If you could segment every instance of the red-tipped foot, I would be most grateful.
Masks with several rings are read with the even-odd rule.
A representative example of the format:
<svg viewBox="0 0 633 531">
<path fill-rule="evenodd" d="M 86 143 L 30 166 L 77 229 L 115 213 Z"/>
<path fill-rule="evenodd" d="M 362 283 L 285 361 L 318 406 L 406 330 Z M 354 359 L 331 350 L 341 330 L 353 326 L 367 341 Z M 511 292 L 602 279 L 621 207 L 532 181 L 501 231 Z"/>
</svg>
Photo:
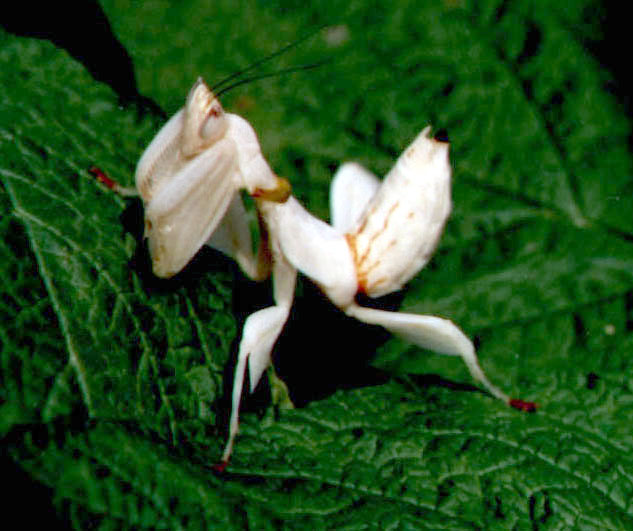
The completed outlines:
<svg viewBox="0 0 633 531">
<path fill-rule="evenodd" d="M 509 401 L 509 405 L 514 408 L 522 411 L 531 413 L 536 411 L 539 406 L 534 402 L 525 401 L 521 399 L 512 399 Z"/>
<path fill-rule="evenodd" d="M 96 166 L 92 166 L 88 170 L 96 179 L 107 187 L 115 191 L 119 186 L 116 182 L 106 175 L 103 170 Z"/>
<path fill-rule="evenodd" d="M 222 474 L 224 473 L 228 465 L 228 460 L 226 461 L 222 461 L 214 465 L 213 465 L 212 469 L 215 473 Z"/>
<path fill-rule="evenodd" d="M 122 187 L 119 183 L 112 179 L 100 168 L 96 166 L 91 166 L 88 170 L 98 181 L 114 192 L 123 197 L 135 197 L 139 195 L 135 187 Z"/>
</svg>

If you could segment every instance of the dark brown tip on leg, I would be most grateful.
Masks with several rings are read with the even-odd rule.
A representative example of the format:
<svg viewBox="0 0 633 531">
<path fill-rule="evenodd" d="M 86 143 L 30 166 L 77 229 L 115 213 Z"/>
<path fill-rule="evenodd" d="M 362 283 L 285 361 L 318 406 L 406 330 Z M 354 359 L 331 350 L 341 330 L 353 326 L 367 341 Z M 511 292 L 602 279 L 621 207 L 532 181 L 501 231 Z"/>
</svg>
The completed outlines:
<svg viewBox="0 0 633 531">
<path fill-rule="evenodd" d="M 539 406 L 534 402 L 525 401 L 521 399 L 514 398 L 509 400 L 509 405 L 514 408 L 522 411 L 532 413 L 536 411 Z"/>
<path fill-rule="evenodd" d="M 217 474 L 222 474 L 225 472 L 228 465 L 228 461 L 222 461 L 212 466 L 212 468 L 213 472 Z"/>
<path fill-rule="evenodd" d="M 434 140 L 444 143 L 450 143 L 447 130 L 443 128 L 437 131 L 434 136 Z"/>
</svg>

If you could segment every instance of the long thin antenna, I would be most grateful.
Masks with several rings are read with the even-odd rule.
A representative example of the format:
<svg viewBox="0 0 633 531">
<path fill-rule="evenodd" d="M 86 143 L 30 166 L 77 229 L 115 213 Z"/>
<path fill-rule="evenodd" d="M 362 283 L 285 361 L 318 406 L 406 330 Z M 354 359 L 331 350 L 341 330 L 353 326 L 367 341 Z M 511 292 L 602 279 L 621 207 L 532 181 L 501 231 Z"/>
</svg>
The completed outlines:
<svg viewBox="0 0 633 531">
<path fill-rule="evenodd" d="M 323 24 L 314 30 L 276 51 L 261 59 L 256 61 L 245 68 L 230 75 L 217 83 L 211 87 L 212 91 L 214 92 L 230 81 L 281 55 L 287 51 L 297 46 L 322 30 L 328 24 Z M 234 87 L 242 83 L 238 82 L 230 86 Z M 222 89 L 219 93 L 224 93 L 227 89 Z"/>
<path fill-rule="evenodd" d="M 246 78 L 241 79 L 221 89 L 219 92 L 215 93 L 216 97 L 220 97 L 221 95 L 234 88 L 244 84 L 268 78 L 292 73 L 300 71 L 308 70 L 319 67 L 331 61 L 329 60 L 325 60 L 319 62 L 293 67 L 276 71 L 259 74 Z"/>
</svg>

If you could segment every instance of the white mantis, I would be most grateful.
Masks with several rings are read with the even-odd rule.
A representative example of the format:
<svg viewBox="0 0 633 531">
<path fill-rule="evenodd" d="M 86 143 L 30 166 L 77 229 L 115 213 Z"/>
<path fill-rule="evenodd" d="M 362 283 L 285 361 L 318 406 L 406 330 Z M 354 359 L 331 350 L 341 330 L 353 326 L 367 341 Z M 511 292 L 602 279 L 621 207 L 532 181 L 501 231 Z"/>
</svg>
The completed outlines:
<svg viewBox="0 0 633 531">
<path fill-rule="evenodd" d="M 355 297 L 360 291 L 374 298 L 401 289 L 428 261 L 436 247 L 451 209 L 451 169 L 448 158 L 448 144 L 431 139 L 429 126 L 405 150 L 382 182 L 358 164 L 346 162 L 336 173 L 331 188 L 332 226 L 310 215 L 290 193 L 289 182 L 276 176 L 264 159 L 254 130 L 243 118 L 224 112 L 219 101 L 200 78 L 189 92 L 185 107 L 167 122 L 147 148 L 136 167 L 136 186 L 145 206 L 146 231 L 155 275 L 167 278 L 182 269 L 205 242 L 237 260 L 245 274 L 258 281 L 273 273 L 275 305 L 250 314 L 244 325 L 234 379 L 228 440 L 221 461 L 228 464 L 238 430 L 239 407 L 247 367 L 252 392 L 271 361 L 271 351 L 287 320 L 293 299 L 298 270 L 310 278 L 339 309 L 363 322 L 378 325 L 423 348 L 445 354 L 461 356 L 473 378 L 481 383 L 492 395 L 517 408 L 532 411 L 536 405 L 510 398 L 490 382 L 479 365 L 473 344 L 455 324 L 441 317 L 375 310 L 356 304 Z M 258 252 L 253 254 L 251 237 L 244 206 L 239 192 L 242 188 L 254 197 L 265 234 Z"/>
</svg>

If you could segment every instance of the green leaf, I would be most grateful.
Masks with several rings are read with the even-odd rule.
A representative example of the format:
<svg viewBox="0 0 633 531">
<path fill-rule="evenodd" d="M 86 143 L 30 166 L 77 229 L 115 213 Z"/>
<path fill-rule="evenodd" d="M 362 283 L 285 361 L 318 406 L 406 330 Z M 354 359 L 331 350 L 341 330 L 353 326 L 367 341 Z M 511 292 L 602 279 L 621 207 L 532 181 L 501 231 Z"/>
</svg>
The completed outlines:
<svg viewBox="0 0 633 531">
<path fill-rule="evenodd" d="M 292 179 L 294 190 L 311 210 L 326 218 L 328 186 L 334 166 L 353 158 L 382 175 L 411 138 L 427 123 L 449 129 L 454 176 L 454 211 L 435 259 L 406 289 L 401 310 L 450 317 L 476 339 L 481 361 L 492 380 L 514 395 L 539 402 L 540 410 L 531 416 L 512 410 L 474 388 L 461 360 L 428 354 L 392 338 L 381 346 L 363 338 L 372 331 L 326 312 L 308 289 L 300 296 L 278 354 L 290 353 L 313 388 L 331 388 L 321 377 L 340 383 L 293 410 L 246 406 L 234 456 L 226 475 L 212 473 L 225 439 L 231 353 L 243 318 L 270 296 L 242 280 L 231 263 L 206 250 L 179 277 L 167 282 L 152 278 L 143 246 L 140 203 L 119 198 L 101 186 L 88 171 L 93 164 L 130 186 L 136 160 L 162 122 L 145 109 L 119 107 L 117 95 L 93 79 L 74 59 L 48 42 L 0 34 L 0 86 L 0 264 L 0 435 L 8 456 L 53 492 L 57 510 L 74 528 L 236 528 L 631 529 L 633 388 L 630 354 L 633 347 L 633 167 L 629 152 L 630 122 L 604 87 L 608 79 L 573 28 L 591 32 L 592 2 L 555 6 L 537 2 L 402 2 L 389 8 L 379 3 L 339 2 L 303 7 L 293 2 L 245 3 L 237 11 L 232 2 L 111 2 L 102 3 L 113 28 L 134 61 L 140 92 L 173 113 L 199 74 L 212 84 L 326 23 L 333 24 L 262 68 L 264 72 L 331 59 L 319 69 L 244 85 L 222 96 L 225 106 L 252 121 L 275 171 Z M 285 376 L 291 393 L 300 394 L 301 373 Z M 377 379 L 367 374 L 369 361 L 386 372 Z"/>
</svg>

